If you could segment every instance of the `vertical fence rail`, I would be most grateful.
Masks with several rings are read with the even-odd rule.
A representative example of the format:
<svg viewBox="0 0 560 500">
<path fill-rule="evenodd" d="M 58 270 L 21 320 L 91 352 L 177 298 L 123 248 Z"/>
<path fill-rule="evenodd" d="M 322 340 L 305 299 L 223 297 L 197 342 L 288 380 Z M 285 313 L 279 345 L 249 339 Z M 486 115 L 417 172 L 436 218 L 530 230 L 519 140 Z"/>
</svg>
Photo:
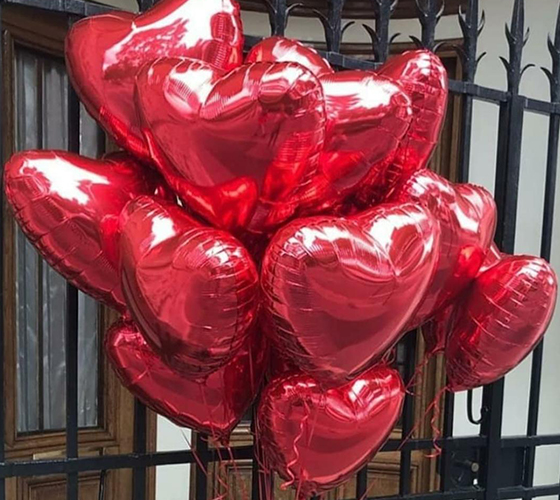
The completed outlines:
<svg viewBox="0 0 560 500">
<path fill-rule="evenodd" d="M 509 253 L 514 252 L 518 198 L 524 111 L 524 101 L 519 95 L 519 88 L 524 69 L 522 65 L 522 56 L 526 38 L 524 12 L 524 4 L 522 0 L 515 0 L 512 17 L 511 26 L 506 28 L 506 35 L 509 47 L 509 60 L 501 58 L 507 72 L 508 90 L 510 94 L 510 101 L 501 105 L 498 136 L 498 152 L 496 174 L 496 187 L 495 196 L 498 209 L 498 220 L 496 240 L 502 250 Z M 497 472 L 501 466 L 501 440 L 504 394 L 504 379 L 484 388 L 483 393 L 483 406 L 487 411 L 481 427 L 481 434 L 487 438 L 487 447 L 482 463 L 482 483 L 485 488 L 485 500 L 497 498 L 500 486 L 500 476 Z"/>
<path fill-rule="evenodd" d="M 547 158 L 545 182 L 541 245 L 541 255 L 545 260 L 550 261 L 552 245 L 553 219 L 554 215 L 559 138 L 560 130 L 560 115 L 551 115 L 549 119 L 549 128 L 547 148 Z M 544 341 L 541 341 L 533 353 L 532 358 L 527 427 L 527 436 L 536 436 L 538 427 L 543 356 L 544 350 Z M 552 61 L 552 70 L 543 69 L 548 77 L 550 85 L 550 93 L 551 103 L 560 103 L 560 9 L 559 7 L 554 41 L 549 38 L 548 46 Z M 536 448 L 526 448 L 525 455 L 523 486 L 528 487 L 533 486 L 535 468 Z"/>
<path fill-rule="evenodd" d="M 5 243 L 4 238 L 4 222 L 3 217 L 0 217 L 0 313 L 0 462 L 5 462 L 5 415 L 7 402 L 5 397 L 4 384 L 5 365 L 4 367 L 5 354 L 4 303 L 5 305 L 4 286 L 4 257 L 5 253 L 4 248 Z M 0 2 L 0 162 L 2 166 L 0 170 L 0 214 L 4 213 L 4 190 L 3 175 L 4 153 L 4 68 L 4 61 L 3 57 L 5 45 L 3 23 L 2 19 L 3 13 L 3 6 Z M 0 478 L 0 500 L 5 500 L 6 495 L 4 478 Z"/>
<path fill-rule="evenodd" d="M 65 337 L 66 392 L 66 455 L 69 460 L 78 458 L 78 290 L 67 282 L 66 291 Z M 67 113 L 68 139 L 68 150 L 79 154 L 80 148 L 80 105 L 78 97 L 68 81 L 68 109 Z M 67 500 L 79 500 L 78 472 L 67 472 Z M 70 23 L 74 20 L 71 16 Z"/>
</svg>

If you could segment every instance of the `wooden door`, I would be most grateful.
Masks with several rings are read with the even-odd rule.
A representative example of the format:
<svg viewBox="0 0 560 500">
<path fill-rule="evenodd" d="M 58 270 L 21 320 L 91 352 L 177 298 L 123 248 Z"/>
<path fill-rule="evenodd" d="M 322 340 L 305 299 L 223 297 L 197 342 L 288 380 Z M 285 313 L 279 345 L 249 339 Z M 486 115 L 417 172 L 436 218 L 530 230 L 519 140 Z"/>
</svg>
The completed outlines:
<svg viewBox="0 0 560 500">
<path fill-rule="evenodd" d="M 414 438 L 434 438 L 434 432 L 431 422 L 432 413 L 426 414 L 427 409 L 445 383 L 444 368 L 442 357 L 432 358 L 422 370 L 423 375 L 414 389 L 414 421 L 419 423 L 413 435 Z M 238 461 L 234 463 L 223 459 L 223 462 L 209 465 L 209 476 L 208 499 L 227 494 L 229 498 L 244 499 L 250 498 L 252 471 L 251 461 Z M 443 176 L 455 182 L 458 177 L 458 160 L 457 156 L 460 120 L 460 100 L 454 96 L 449 103 L 440 143 L 434 154 L 430 167 Z M 379 453 L 368 465 L 368 496 L 390 496 L 399 494 L 401 455 L 399 451 Z M 429 452 L 421 450 L 412 452 L 410 493 L 430 492 L 439 487 L 439 478 L 436 467 L 437 459 L 426 456 Z M 460 64 L 456 53 L 451 50 L 441 50 L 438 54 L 442 59 L 451 78 L 460 80 Z M 250 421 L 246 420 L 233 432 L 231 446 L 244 446 L 253 444 L 253 438 L 250 429 Z M 356 483 L 354 478 L 325 496 L 326 500 L 338 500 L 355 497 Z M 357 57 L 371 57 L 371 47 L 359 44 L 343 46 L 341 52 Z M 280 488 L 282 481 L 277 476 L 274 480 L 274 498 L 282 500 L 295 498 L 294 491 L 290 488 L 285 491 Z M 398 345 L 395 364 L 402 372 L 406 358 L 407 340 Z M 422 363 L 424 359 L 424 346 L 421 335 L 417 335 L 416 364 Z M 391 434 L 391 439 L 400 439 L 403 433 L 399 423 Z M 410 45 L 403 44 L 395 47 L 397 53 L 414 48 Z M 194 500 L 196 484 L 193 479 L 191 486 L 191 500 Z M 441 430 L 442 422 L 441 416 L 435 420 L 434 425 Z"/>
<path fill-rule="evenodd" d="M 65 380 L 64 337 L 65 281 L 41 259 L 18 228 L 6 204 L 4 208 L 5 268 L 4 296 L 6 361 L 4 366 L 6 385 L 5 394 L 7 460 L 62 458 L 65 453 Z M 6 5 L 3 10 L 4 106 L 3 112 L 5 160 L 15 151 L 26 149 L 67 149 L 68 124 L 68 83 L 63 59 L 64 39 L 68 23 L 67 18 L 39 10 Z M 102 353 L 101 346 L 105 330 L 118 316 L 113 312 L 80 293 L 78 342 L 79 356 L 79 456 L 132 452 L 133 399 L 117 380 Z M 112 470 L 105 473 L 89 473 L 80 476 L 80 500 L 97 500 L 103 488 L 105 500 L 128 500 L 132 498 L 132 474 L 130 470 Z M 14 500 L 56 500 L 66 498 L 65 475 L 10 479 L 7 483 L 7 498 Z M 81 154 L 96 158 L 107 149 L 106 137 L 82 107 L 80 112 Z M 151 419 L 150 430 L 155 433 L 155 420 Z"/>
</svg>

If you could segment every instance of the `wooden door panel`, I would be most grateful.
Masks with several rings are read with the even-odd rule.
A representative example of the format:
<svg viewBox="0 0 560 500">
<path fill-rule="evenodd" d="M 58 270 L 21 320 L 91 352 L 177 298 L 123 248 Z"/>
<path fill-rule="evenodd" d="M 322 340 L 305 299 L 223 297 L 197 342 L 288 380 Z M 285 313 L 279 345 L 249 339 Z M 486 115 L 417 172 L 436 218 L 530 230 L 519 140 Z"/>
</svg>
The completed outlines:
<svg viewBox="0 0 560 500">
<path fill-rule="evenodd" d="M 68 25 L 68 17 L 33 8 L 7 5 L 2 10 L 3 31 L 2 35 L 4 95 L 3 119 L 5 162 L 12 153 L 22 146 L 20 138 L 25 135 L 27 129 L 17 120 L 29 110 L 22 111 L 16 105 L 23 92 L 22 84 L 17 78 L 17 56 L 24 51 L 38 62 L 37 79 L 31 81 L 42 95 L 37 101 L 37 112 L 49 117 L 54 106 L 45 87 L 50 84 L 44 68 L 56 63 L 58 75 L 64 75 L 63 57 L 64 39 Z M 5 386 L 6 454 L 8 460 L 28 460 L 65 457 L 65 430 L 49 430 L 47 426 L 32 427 L 33 432 L 18 432 L 18 412 L 23 411 L 18 404 L 17 366 L 18 362 L 18 332 L 15 288 L 17 280 L 15 246 L 16 226 L 7 204 L 1 207 L 4 212 L 4 303 L 5 361 L 4 366 Z M 98 359 L 97 368 L 97 422 L 95 426 L 79 428 L 79 453 L 81 457 L 98 454 L 125 454 L 133 451 L 133 430 L 134 400 L 117 379 L 102 352 L 103 336 L 108 326 L 119 317 L 116 312 L 100 305 L 97 316 Z M 9 500 L 61 500 L 66 498 L 65 476 L 40 477 L 11 479 L 7 481 Z M 132 500 L 132 470 L 113 470 L 104 477 L 105 500 Z M 98 499 L 101 478 L 99 474 L 80 475 L 80 500 Z M 55 147 L 43 138 L 48 136 L 44 118 L 40 118 L 38 147 Z M 155 419 L 149 416 L 148 446 L 155 444 Z M 99 148 L 87 148 L 91 154 L 104 152 L 107 140 L 92 143 Z M 153 473 L 149 473 L 148 499 L 154 496 Z M 44 370 L 43 357 L 39 356 L 39 370 Z M 82 134 L 82 146 L 86 145 L 85 134 Z M 102 134 L 92 134 L 101 140 Z M 57 327 L 56 334 L 64 334 Z M 82 113 L 81 124 L 86 119 Z M 59 382 L 62 391 L 64 382 Z M 53 387 L 56 392 L 58 382 Z"/>
</svg>

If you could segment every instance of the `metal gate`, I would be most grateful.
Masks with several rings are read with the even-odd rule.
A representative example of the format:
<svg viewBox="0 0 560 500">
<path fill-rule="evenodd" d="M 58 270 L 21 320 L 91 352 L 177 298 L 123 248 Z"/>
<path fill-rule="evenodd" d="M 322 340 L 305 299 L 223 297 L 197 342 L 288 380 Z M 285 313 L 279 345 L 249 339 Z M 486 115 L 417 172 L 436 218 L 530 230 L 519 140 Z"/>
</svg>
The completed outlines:
<svg viewBox="0 0 560 500">
<path fill-rule="evenodd" d="M 460 149 L 460 181 L 468 180 L 474 100 L 485 100 L 499 106 L 499 120 L 495 196 L 499 211 L 496 241 L 502 250 L 513 254 L 516 226 L 524 113 L 528 111 L 549 117 L 549 129 L 541 249 L 541 256 L 550 261 L 560 126 L 560 10 L 555 37 L 547 46 L 552 58 L 552 70 L 545 70 L 550 82 L 550 101 L 542 101 L 520 95 L 520 84 L 525 68 L 521 64 L 526 35 L 523 0 L 514 0 L 511 22 L 506 31 L 510 57 L 503 60 L 507 74 L 507 92 L 474 84 L 478 61 L 477 44 L 483 17 L 477 0 L 469 0 L 458 14 L 464 42 L 458 49 L 463 65 L 463 79 L 450 81 L 450 91 L 462 101 Z M 526 436 L 502 437 L 502 420 L 504 397 L 504 380 L 484 388 L 480 421 L 473 420 L 472 393 L 468 398 L 468 416 L 472 423 L 480 424 L 479 436 L 456 438 L 452 436 L 454 404 L 452 395 L 446 396 L 443 435 L 437 442 L 443 451 L 439 461 L 441 491 L 417 494 L 410 494 L 411 451 L 433 448 L 432 439 L 390 440 L 382 451 L 401 451 L 399 495 L 391 498 L 413 500 L 497 500 L 560 496 L 560 483 L 541 486 L 533 486 L 536 447 L 560 445 L 560 435 L 537 435 L 543 352 L 542 343 L 533 353 Z M 62 474 L 67 474 L 67 500 L 78 500 L 78 473 L 126 468 L 133 469 L 134 500 L 143 500 L 146 496 L 146 468 L 181 463 L 196 464 L 196 500 L 207 500 L 207 478 L 202 467 L 219 459 L 219 450 L 209 448 L 204 438 L 197 437 L 197 458 L 190 450 L 170 452 L 146 453 L 146 408 L 137 401 L 135 410 L 133 454 L 78 458 L 77 329 L 78 294 L 75 289 L 68 285 L 66 319 L 66 458 L 54 460 L 5 461 L 4 412 L 0 412 L 0 500 L 6 499 L 5 478 Z M 375 30 L 371 30 L 373 44 L 371 62 L 346 56 L 340 53 L 344 28 L 342 20 L 344 0 L 325 0 L 325 14 L 318 13 L 324 27 L 326 51 L 321 54 L 338 68 L 374 68 L 386 60 L 390 49 L 389 24 L 398 0 L 371 0 L 375 15 Z M 101 13 L 111 9 L 83 0 L 0 0 L 0 5 L 16 4 L 68 13 L 69 19 Z M 436 26 L 443 12 L 443 0 L 416 0 L 421 36 L 415 43 L 430 50 L 437 50 Z M 292 7 L 285 0 L 262 0 L 267 4 L 272 34 L 283 35 Z M 80 151 L 79 101 L 71 90 L 68 104 L 69 150 Z M 465 457 L 473 457 L 480 465 L 477 486 L 461 486 L 454 478 Z M 412 398 L 407 396 L 403 416 L 403 436 L 407 435 L 413 425 Z M 367 492 L 367 476 L 364 470 L 358 474 L 355 496 L 361 500 Z M 235 459 L 253 459 L 255 450 L 246 446 L 232 449 Z M 260 497 L 257 460 L 253 460 L 252 499 Z M 407 352 L 406 371 L 410 377 L 414 370 L 414 352 L 410 348 Z M 519 466 L 513 480 L 506 472 L 513 460 Z M 0 369 L 0 401 L 4 402 L 4 371 Z M 140 9 L 149 8 L 154 0 L 138 0 Z M 257 37 L 246 37 L 247 49 L 259 41 Z M 4 363 L 4 340 L 0 344 L 0 366 Z M 3 311 L 0 307 L 0 325 L 3 324 Z"/>
</svg>

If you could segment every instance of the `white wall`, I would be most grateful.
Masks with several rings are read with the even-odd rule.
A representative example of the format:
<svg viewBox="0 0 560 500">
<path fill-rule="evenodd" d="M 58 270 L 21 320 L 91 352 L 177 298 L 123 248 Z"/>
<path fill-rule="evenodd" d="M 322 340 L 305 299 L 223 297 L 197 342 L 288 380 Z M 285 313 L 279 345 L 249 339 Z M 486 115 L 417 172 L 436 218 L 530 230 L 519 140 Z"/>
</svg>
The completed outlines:
<svg viewBox="0 0 560 500">
<path fill-rule="evenodd" d="M 116 7 L 123 10 L 138 11 L 138 4 L 136 0 L 95 0 L 100 3 Z"/>
<path fill-rule="evenodd" d="M 527 113 L 525 118 L 516 246 L 516 253 L 539 254 L 548 122 L 546 118 Z M 486 26 L 479 40 L 479 51 L 488 53 L 479 66 L 476 83 L 500 89 L 506 89 L 505 71 L 497 56 L 507 56 L 508 50 L 503 27 L 510 17 L 514 0 L 481 0 L 481 6 L 486 12 Z M 478 102 L 475 106 L 470 169 L 470 180 L 493 190 L 495 170 L 498 108 L 492 104 Z M 556 316 L 546 336 L 539 424 L 539 433 L 560 433 L 560 392 L 557 387 L 560 380 L 560 314 Z M 531 37 L 525 49 L 525 60 L 539 66 L 551 66 L 546 46 L 547 33 L 553 33 L 558 0 L 527 0 L 526 24 L 531 27 Z M 503 428 L 505 435 L 525 434 L 531 361 L 527 360 L 506 378 L 506 383 Z M 158 500 L 171 500 L 187 498 L 184 490 L 186 473 L 185 467 L 158 469 Z M 557 446 L 538 449 L 535 484 L 557 483 L 559 478 L 560 450 Z M 317 19 L 290 18 L 286 36 L 309 41 L 324 40 L 322 27 Z M 549 99 L 548 81 L 539 69 L 531 69 L 524 76 L 521 91 L 531 97 Z M 464 393 L 456 397 L 454 435 L 471 435 L 478 433 L 478 427 L 470 425 L 466 418 L 466 397 Z M 243 13 L 245 34 L 266 36 L 270 33 L 266 16 L 256 13 Z M 165 443 L 179 444 L 181 435 L 173 425 L 160 418 L 158 429 L 158 445 L 164 449 Z M 437 39 L 460 38 L 460 32 L 457 20 L 455 16 L 442 19 L 437 31 Z M 397 41 L 406 41 L 406 35 L 420 35 L 418 21 L 393 21 L 392 32 L 404 33 Z M 359 22 L 345 33 L 344 42 L 369 42 L 368 37 Z M 560 272 L 560 248 L 556 243 L 553 247 L 552 263 Z M 560 228 L 560 210 L 556 209 L 555 235 Z M 480 390 L 475 395 L 475 412 L 479 408 Z"/>
</svg>

